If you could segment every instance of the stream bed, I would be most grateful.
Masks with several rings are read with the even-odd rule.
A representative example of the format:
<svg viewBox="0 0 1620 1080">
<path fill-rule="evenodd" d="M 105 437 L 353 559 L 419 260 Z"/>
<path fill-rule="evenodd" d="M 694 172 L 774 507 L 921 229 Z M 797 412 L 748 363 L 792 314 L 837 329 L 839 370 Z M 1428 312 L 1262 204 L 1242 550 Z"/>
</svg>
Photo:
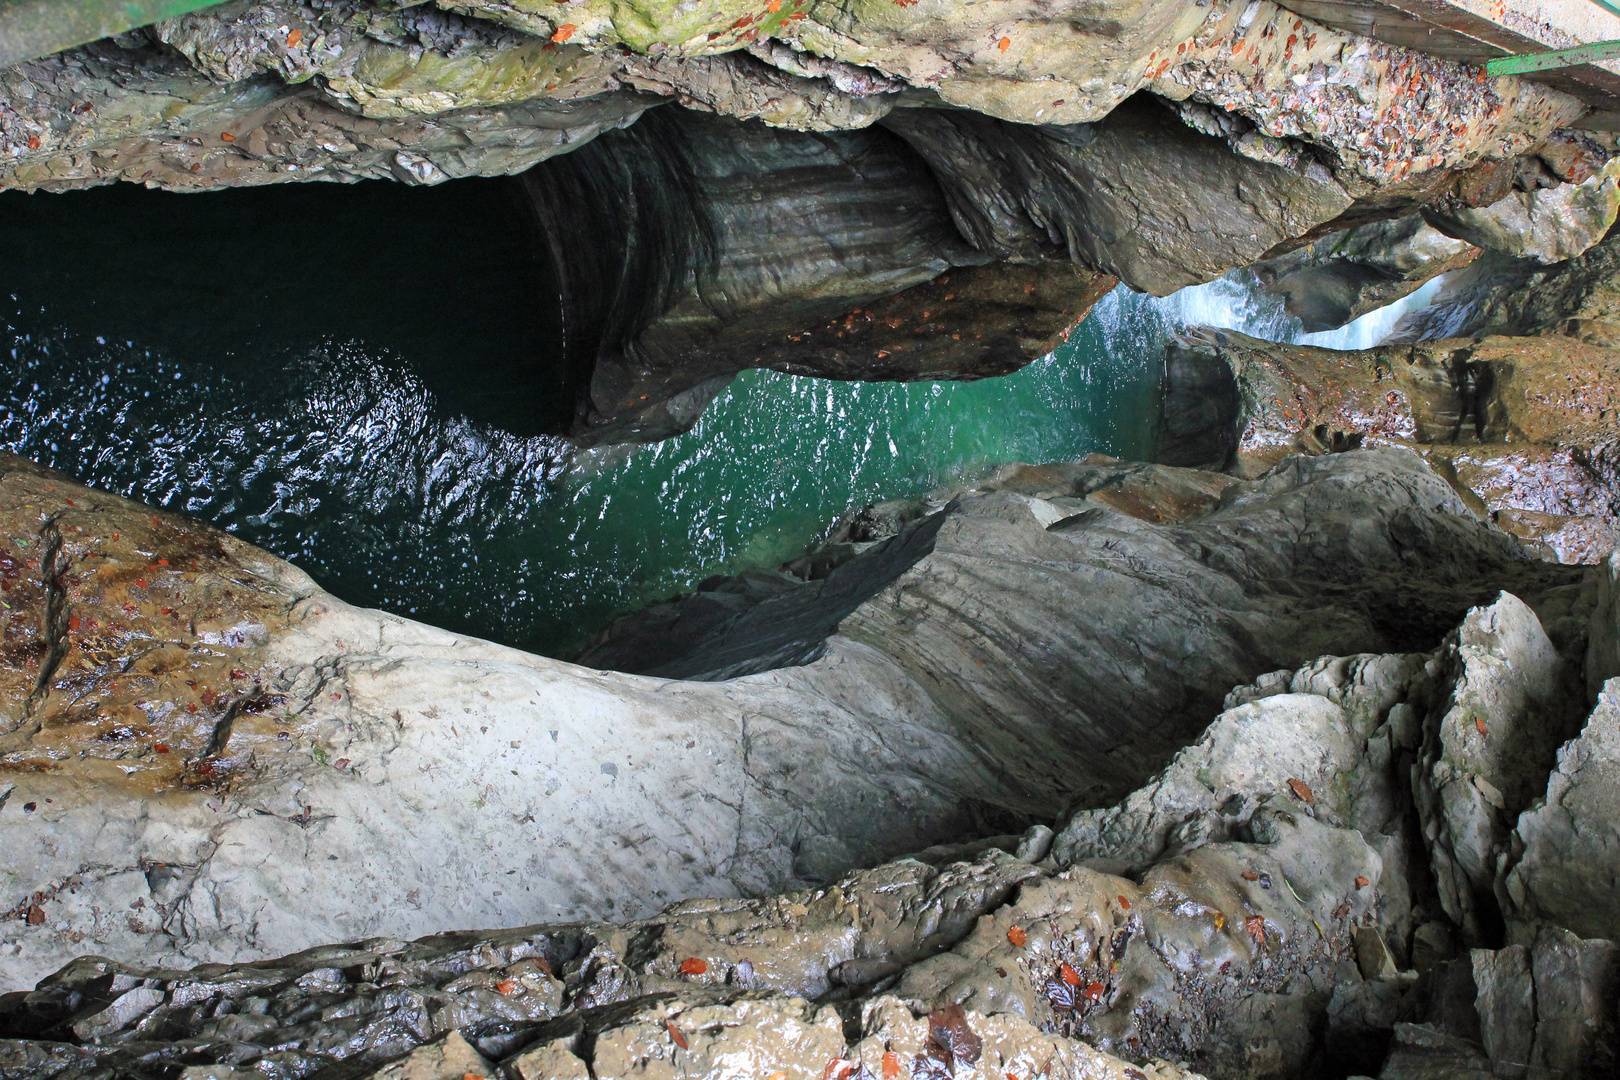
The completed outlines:
<svg viewBox="0 0 1620 1080">
<path fill-rule="evenodd" d="M 687 434 L 653 446 L 576 452 L 564 440 L 531 432 L 570 406 L 562 399 L 555 289 L 508 181 L 474 179 L 420 190 L 387 183 L 290 185 L 198 195 L 161 194 L 123 185 L 61 195 L 0 194 L 0 363 L 6 364 L 0 446 L 71 474 L 82 482 L 206 520 L 296 563 L 341 599 L 550 655 L 567 655 L 618 615 L 717 574 L 794 558 L 850 506 L 918 493 L 1010 461 L 1070 460 L 1095 452 L 1136 459 L 1151 454 L 1164 340 L 1179 324 L 1208 323 L 1278 339 L 1349 348 L 1372 344 L 1399 312 L 1376 312 L 1338 332 L 1308 336 L 1241 272 L 1160 301 L 1121 287 L 1104 299 L 1062 347 L 1014 375 L 972 383 L 843 383 L 754 371 L 739 376 Z M 1398 307 L 1426 303 L 1428 288 Z"/>
</svg>

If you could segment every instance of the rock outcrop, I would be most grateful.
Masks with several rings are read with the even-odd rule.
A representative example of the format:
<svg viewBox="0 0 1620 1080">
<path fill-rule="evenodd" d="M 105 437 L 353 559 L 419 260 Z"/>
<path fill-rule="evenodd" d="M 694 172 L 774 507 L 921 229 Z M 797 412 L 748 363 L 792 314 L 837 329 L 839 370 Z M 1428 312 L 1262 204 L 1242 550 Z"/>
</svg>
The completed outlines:
<svg viewBox="0 0 1620 1080">
<path fill-rule="evenodd" d="M 1336 328 L 1412 293 L 1433 278 L 1470 264 L 1481 252 L 1473 243 L 1446 235 L 1415 214 L 1390 221 L 1376 222 L 1319 239 L 1304 248 L 1259 263 L 1252 267 L 1264 289 L 1283 298 L 1287 312 L 1299 318 L 1306 332 L 1314 333 Z"/>
<path fill-rule="evenodd" d="M 0 482 L 8 522 L 14 679 L 8 694 L 1 828 L 17 913 L 0 957 L 16 983 L 85 951 L 166 963 L 249 960 L 329 941 L 586 916 L 645 914 L 683 896 L 768 893 L 955 838 L 1007 831 L 1121 797 L 1195 736 L 1234 684 L 1326 652 L 1423 648 L 1504 586 L 1554 611 L 1578 572 L 1526 558 L 1509 536 L 1478 524 L 1450 487 L 1407 454 L 1391 450 L 1291 461 L 1252 483 L 1107 463 L 1017 470 L 941 508 L 930 547 L 897 560 L 881 544 L 839 568 L 860 578 L 864 559 L 881 569 L 840 623 L 816 604 L 849 605 L 851 591 L 801 583 L 801 665 L 710 685 L 592 672 L 342 605 L 285 565 L 223 536 L 12 460 Z M 672 629 L 740 672 L 753 626 L 753 671 L 781 662 L 781 610 L 763 602 L 759 619 Z"/>
<path fill-rule="evenodd" d="M 967 12 L 944 0 L 848 5 L 726 0 L 701 11 L 664 3 L 586 0 L 561 11 L 477 0 L 398 5 L 356 0 L 237 0 L 0 72 L 0 188 L 59 191 L 122 179 L 177 191 L 308 180 L 391 179 L 413 184 L 523 172 L 563 282 L 569 353 L 559 380 L 577 404 L 560 432 L 590 443 L 657 440 L 687 429 L 728 377 L 748 367 L 859 379 L 975 378 L 1006 373 L 1048 352 L 1116 278 L 1159 296 L 1350 226 L 1430 208 L 1470 237 L 1552 236 L 1533 250 L 1569 255 L 1582 232 L 1565 211 L 1614 206 L 1614 185 L 1592 187 L 1606 151 L 1574 129 L 1586 106 L 1556 89 L 1331 29 L 1261 0 L 1111 4 L 1101 15 L 1020 2 Z"/>
<path fill-rule="evenodd" d="M 1593 562 L 1608 555 L 1620 534 L 1620 485 L 1616 485 L 1614 411 L 1620 390 L 1620 354 L 1606 345 L 1547 335 L 1441 340 L 1347 352 L 1265 342 L 1232 332 L 1197 329 L 1170 347 L 1160 457 L 1178 464 L 1263 468 L 1282 453 L 1328 451 L 1363 445 L 1401 445 L 1421 452 L 1477 512 L 1571 563 Z"/>
<path fill-rule="evenodd" d="M 1497 864 L 1508 934 L 1521 939 L 1457 952 L 1477 932 L 1447 916 L 1445 873 L 1431 878 L 1427 799 L 1457 838 L 1476 808 L 1435 794 L 1425 761 L 1466 702 L 1497 694 L 1488 732 L 1513 753 L 1510 698 L 1560 664 L 1535 616 L 1512 594 L 1469 613 L 1453 639 L 1432 652 L 1324 657 L 1238 686 L 1201 738 L 1118 803 L 979 845 L 976 853 L 933 849 L 806 890 L 759 899 L 691 899 L 637 921 L 560 923 L 404 941 L 384 936 L 247 965 L 214 964 L 183 970 L 89 956 L 0 1003 L 0 1071 L 15 1076 L 141 1075 L 184 1066 L 191 1077 L 464 1075 L 522 1077 L 830 1075 L 1153 1077 L 1300 1077 L 1326 1074 L 1511 1075 L 1529 1067 L 1602 1078 L 1615 1061 L 1617 946 L 1558 924 L 1557 889 L 1620 871 L 1616 847 L 1596 842 L 1579 865 L 1556 859 L 1523 876 L 1560 828 L 1537 806 L 1519 819 L 1516 865 Z M 1613 702 L 1605 695 L 1580 738 L 1564 749 L 1545 804 L 1594 841 L 1606 827 Z M 1571 679 L 1545 686 L 1549 706 L 1578 707 L 1585 690 Z M 1521 919 L 1524 880 L 1548 885 L 1530 922 Z M 1451 766 L 1478 790 L 1483 776 L 1462 754 Z M 1588 932 L 1615 929 L 1590 910 Z M 1510 765 L 1531 787 L 1531 762 Z M 1335 467 L 1375 454 L 1326 459 Z"/>
</svg>

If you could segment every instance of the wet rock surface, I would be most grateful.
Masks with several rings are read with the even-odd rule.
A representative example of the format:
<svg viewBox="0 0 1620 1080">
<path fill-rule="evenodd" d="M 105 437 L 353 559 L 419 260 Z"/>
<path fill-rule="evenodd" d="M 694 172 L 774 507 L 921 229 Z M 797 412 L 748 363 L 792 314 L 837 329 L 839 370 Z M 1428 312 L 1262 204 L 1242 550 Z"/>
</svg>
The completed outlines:
<svg viewBox="0 0 1620 1080">
<path fill-rule="evenodd" d="M 1427 224 L 1419 214 L 1391 221 L 1377 222 L 1319 239 L 1304 248 L 1256 264 L 1253 268 L 1265 290 L 1283 298 L 1287 312 L 1301 319 L 1305 332 L 1319 332 L 1342 326 L 1364 314 L 1404 297 L 1435 277 L 1466 266 L 1479 256 L 1479 248 L 1465 240 L 1455 239 Z"/>
<path fill-rule="evenodd" d="M 1606 151 L 1572 129 L 1585 105 L 1552 88 L 1333 30 L 1261 1 L 1111 3 L 1104 14 L 1072 16 L 1021 1 L 968 12 L 940 0 L 871 4 L 725 0 L 702 11 L 676 4 L 586 0 L 561 12 L 532 5 L 461 0 L 399 5 L 350 0 L 236 0 L 0 73 L 0 188 L 57 191 L 121 180 L 177 191 L 311 180 L 391 179 L 412 185 L 526 172 L 564 284 L 570 352 L 560 379 L 577 405 L 557 431 L 588 443 L 654 441 L 687 430 L 729 377 L 749 367 L 859 379 L 977 378 L 1008 373 L 1049 351 L 1116 279 L 1160 295 L 1350 226 L 1430 208 L 1474 240 L 1559 259 L 1575 252 L 1616 189 L 1592 187 Z"/>
<path fill-rule="evenodd" d="M 1620 386 L 1620 354 L 1606 344 L 1548 335 L 1438 340 L 1349 352 L 1264 342 L 1230 331 L 1196 330 L 1169 349 L 1161 455 L 1181 463 L 1262 469 L 1282 453 L 1323 453 L 1366 445 L 1405 445 L 1423 454 L 1477 513 L 1567 563 L 1589 563 L 1608 556 L 1620 534 L 1620 487 L 1615 486 L 1613 417 Z"/>
<path fill-rule="evenodd" d="M 404 940 L 377 938 L 247 965 L 216 964 L 181 970 L 91 958 L 76 961 L 32 990 L 0 997 L 0 1071 L 15 1076 L 416 1076 L 870 1075 L 1216 1077 L 1505 1075 L 1527 1067 L 1601 1078 L 1614 1062 L 1616 954 L 1604 924 L 1564 929 L 1550 899 L 1529 918 L 1514 879 L 1535 855 L 1496 865 L 1505 887 L 1475 897 L 1496 919 L 1452 917 L 1425 800 L 1437 807 L 1453 839 L 1466 833 L 1474 806 L 1434 795 L 1432 772 L 1422 765 L 1467 703 L 1492 694 L 1511 711 L 1535 685 L 1578 718 L 1587 698 L 1579 680 L 1537 683 L 1586 644 L 1583 636 L 1553 650 L 1535 615 L 1513 594 L 1470 613 L 1438 651 L 1324 657 L 1238 686 L 1202 737 L 1123 801 L 995 841 L 964 861 L 901 859 L 805 890 L 758 899 L 692 899 L 630 923 L 574 922 Z M 1613 702 L 1603 696 L 1580 737 L 1563 749 L 1545 801 L 1580 830 L 1607 827 L 1602 759 Z M 1545 860 L 1528 879 L 1555 888 L 1564 878 L 1614 872 L 1615 848 L 1599 845 L 1580 863 Z M 1528 760 L 1519 786 L 1455 749 L 1447 761 L 1474 784 L 1492 774 L 1515 800 L 1538 785 Z M 1516 852 L 1547 844 L 1546 811 L 1531 797 Z M 1486 728 L 1516 760 L 1508 716 L 1498 709 Z M 1591 602 L 1580 610 L 1590 628 L 1611 615 Z"/>
<path fill-rule="evenodd" d="M 1234 684 L 1347 643 L 1366 650 L 1422 647 L 1508 582 L 1534 604 L 1557 604 L 1579 572 L 1527 559 L 1507 536 L 1480 526 L 1446 483 L 1407 454 L 1381 451 L 1293 461 L 1261 482 L 1113 462 L 1014 469 L 942 506 L 872 508 L 850 520 L 840 572 L 884 565 L 884 530 L 939 514 L 932 548 L 839 620 L 804 602 L 812 626 L 839 625 L 814 663 L 717 683 L 672 682 L 578 669 L 340 604 L 269 560 L 256 579 L 231 571 L 283 607 L 263 636 L 219 660 L 256 673 L 272 705 L 221 726 L 233 705 L 194 671 L 177 684 L 173 706 L 141 683 L 151 720 L 134 738 L 108 741 L 71 664 L 48 681 L 41 717 L 79 701 L 72 724 L 26 726 L 34 670 L 16 688 L 0 821 L 15 906 L 0 955 L 13 982 L 31 981 L 82 952 L 171 964 L 247 961 L 338 938 L 411 937 L 445 928 L 650 913 L 683 896 L 753 894 L 835 879 L 849 868 L 968 836 L 1015 832 L 1077 800 L 1093 805 L 1121 797 L 1190 740 Z M 69 499 L 101 499 L 96 531 L 142 540 L 155 515 L 165 530 L 186 523 L 18 465 L 3 483 L 53 483 L 63 502 L 16 504 L 10 534 L 27 539 Z M 732 623 L 732 647 L 751 645 L 749 624 L 778 632 L 785 618 Z M 47 605 L 42 592 L 14 625 L 38 636 Z M 216 662 L 206 641 L 186 639 L 185 662 Z M 226 571 L 216 560 L 180 577 Z"/>
</svg>

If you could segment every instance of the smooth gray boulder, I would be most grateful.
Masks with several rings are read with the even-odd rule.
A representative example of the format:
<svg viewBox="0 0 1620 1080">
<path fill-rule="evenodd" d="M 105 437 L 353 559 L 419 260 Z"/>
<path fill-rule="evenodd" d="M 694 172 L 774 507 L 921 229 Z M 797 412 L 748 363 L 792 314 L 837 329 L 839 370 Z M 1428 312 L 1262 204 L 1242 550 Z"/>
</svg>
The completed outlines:
<svg viewBox="0 0 1620 1080">
<path fill-rule="evenodd" d="M 1573 673 L 1548 638 L 1534 612 L 1517 597 L 1504 593 L 1493 605 L 1472 610 L 1447 646 L 1454 679 L 1448 700 L 1426 719 L 1423 753 L 1413 784 L 1419 815 L 1430 850 L 1441 906 L 1471 942 L 1484 940 L 1501 917 L 1494 890 L 1499 859 L 1507 854 L 1513 819 L 1542 791 L 1559 745 L 1577 729 L 1582 701 Z"/>
</svg>

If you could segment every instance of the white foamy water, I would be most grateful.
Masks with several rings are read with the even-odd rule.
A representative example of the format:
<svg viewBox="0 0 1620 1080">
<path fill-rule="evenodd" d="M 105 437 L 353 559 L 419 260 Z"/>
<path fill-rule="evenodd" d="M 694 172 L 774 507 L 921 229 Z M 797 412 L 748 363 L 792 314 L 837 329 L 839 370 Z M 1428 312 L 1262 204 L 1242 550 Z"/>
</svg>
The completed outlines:
<svg viewBox="0 0 1620 1080">
<path fill-rule="evenodd" d="M 1440 286 L 1441 278 L 1433 279 L 1409 295 L 1385 307 L 1371 311 L 1341 328 L 1318 333 L 1304 333 L 1301 321 L 1287 313 L 1282 300 L 1261 290 L 1252 272 L 1239 269 L 1200 286 L 1188 287 L 1160 300 L 1142 296 L 1141 302 L 1159 311 L 1167 324 L 1176 327 L 1208 326 L 1232 330 L 1265 340 L 1343 350 L 1367 349 L 1380 343 L 1404 314 L 1428 305 Z"/>
</svg>

